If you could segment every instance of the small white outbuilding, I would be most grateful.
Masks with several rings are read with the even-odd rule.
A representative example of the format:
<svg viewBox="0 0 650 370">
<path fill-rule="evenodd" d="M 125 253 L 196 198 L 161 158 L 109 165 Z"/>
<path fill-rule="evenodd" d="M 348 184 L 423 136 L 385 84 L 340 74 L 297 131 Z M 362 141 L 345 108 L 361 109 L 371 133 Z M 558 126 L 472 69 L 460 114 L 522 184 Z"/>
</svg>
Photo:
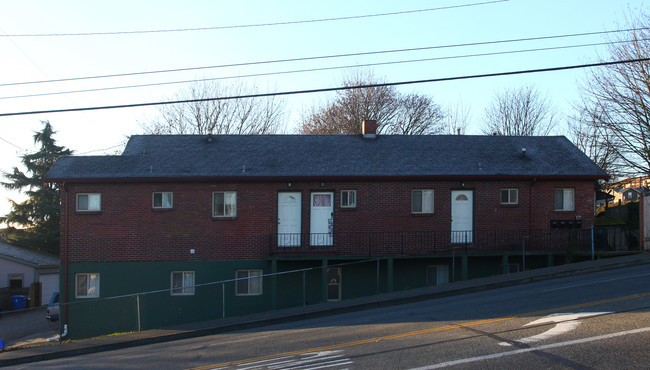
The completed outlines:
<svg viewBox="0 0 650 370">
<path fill-rule="evenodd" d="M 10 245 L 0 241 L 0 289 L 5 288 L 29 288 L 34 282 L 41 282 L 41 298 L 40 305 L 44 305 L 48 303 L 50 298 L 54 292 L 59 290 L 59 282 L 60 262 L 58 258 L 53 256 L 22 248 Z"/>
</svg>

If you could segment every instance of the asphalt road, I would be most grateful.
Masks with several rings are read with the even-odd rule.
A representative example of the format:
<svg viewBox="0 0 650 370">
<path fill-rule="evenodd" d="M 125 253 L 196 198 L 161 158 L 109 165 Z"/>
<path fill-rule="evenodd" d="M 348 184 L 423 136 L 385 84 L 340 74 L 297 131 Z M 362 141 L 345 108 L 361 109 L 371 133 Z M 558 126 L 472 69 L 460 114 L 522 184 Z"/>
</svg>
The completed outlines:
<svg viewBox="0 0 650 370">
<path fill-rule="evenodd" d="M 23 368 L 152 368 L 313 369 L 399 369 L 452 367 L 458 369 L 575 369 L 650 368 L 650 356 L 647 351 L 650 339 L 650 266 L 644 265 L 463 295 L 259 328 L 240 332 L 217 335 L 29 364 Z"/>
</svg>

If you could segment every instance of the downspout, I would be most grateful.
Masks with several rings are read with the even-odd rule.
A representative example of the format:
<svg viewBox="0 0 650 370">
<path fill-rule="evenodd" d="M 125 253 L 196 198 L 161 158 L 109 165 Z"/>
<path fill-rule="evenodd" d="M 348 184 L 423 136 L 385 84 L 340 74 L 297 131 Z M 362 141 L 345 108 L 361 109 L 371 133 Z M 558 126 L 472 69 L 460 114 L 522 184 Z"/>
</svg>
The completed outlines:
<svg viewBox="0 0 650 370">
<path fill-rule="evenodd" d="M 533 178 L 533 179 L 529 187 L 529 222 L 528 233 L 529 238 L 532 231 L 532 218 L 533 210 L 532 203 L 533 197 L 532 190 L 533 186 L 536 182 L 536 178 Z"/>
<path fill-rule="evenodd" d="M 64 325 L 64 330 L 61 335 L 61 339 L 67 335 L 68 313 L 68 307 L 67 303 L 69 302 L 68 297 L 68 267 L 69 225 L 69 216 L 70 210 L 69 201 L 69 197 L 67 193 L 67 187 L 65 183 L 62 184 L 62 189 L 65 194 L 65 214 L 64 237 L 64 252 L 63 271 L 64 269 L 63 280 L 64 284 L 63 291 L 63 299 L 59 306 L 62 307 L 65 303 L 64 315 L 63 319 Z"/>
</svg>

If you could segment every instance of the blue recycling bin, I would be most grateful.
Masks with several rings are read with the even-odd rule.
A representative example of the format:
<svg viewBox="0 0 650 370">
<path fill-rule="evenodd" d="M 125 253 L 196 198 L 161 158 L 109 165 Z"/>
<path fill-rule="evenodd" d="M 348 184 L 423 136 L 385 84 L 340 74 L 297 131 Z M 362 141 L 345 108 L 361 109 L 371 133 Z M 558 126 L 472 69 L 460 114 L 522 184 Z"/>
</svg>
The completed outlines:
<svg viewBox="0 0 650 370">
<path fill-rule="evenodd" d="M 12 306 L 14 310 L 26 309 L 26 297 L 23 295 L 15 295 L 17 296 L 12 296 Z"/>
</svg>

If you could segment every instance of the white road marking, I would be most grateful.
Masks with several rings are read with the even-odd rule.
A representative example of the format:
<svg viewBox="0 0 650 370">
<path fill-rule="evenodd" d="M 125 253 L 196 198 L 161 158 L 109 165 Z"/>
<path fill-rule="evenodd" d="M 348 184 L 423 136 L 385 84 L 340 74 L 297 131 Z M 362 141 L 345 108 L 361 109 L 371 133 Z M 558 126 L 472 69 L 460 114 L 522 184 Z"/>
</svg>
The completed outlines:
<svg viewBox="0 0 650 370">
<path fill-rule="evenodd" d="M 540 341 L 565 333 L 574 329 L 581 323 L 578 321 L 569 321 L 567 322 L 559 323 L 554 327 L 540 334 L 533 336 L 517 340 L 517 342 L 522 343 L 532 343 Z M 512 344 L 507 342 L 500 342 L 499 345 L 504 346 L 512 346 Z"/>
<path fill-rule="evenodd" d="M 581 318 L 603 315 L 613 313 L 611 312 L 585 312 L 581 313 L 556 313 L 552 314 L 540 319 L 531 322 L 523 326 L 530 326 L 553 322 L 557 323 L 567 321 L 577 320 Z"/>
<path fill-rule="evenodd" d="M 551 344 L 528 348 L 519 349 L 507 352 L 497 353 L 489 355 L 475 357 L 456 360 L 412 369 L 410 370 L 426 370 L 446 367 L 478 361 L 482 361 L 520 354 L 529 352 L 538 351 L 579 344 L 629 335 L 642 333 L 650 331 L 650 327 L 643 328 L 597 336 Z"/>
<path fill-rule="evenodd" d="M 587 312 L 583 313 L 556 313 L 526 324 L 524 327 L 528 326 L 539 325 L 551 322 L 558 323 L 554 327 L 540 334 L 533 336 L 520 339 L 516 342 L 523 343 L 532 343 L 540 341 L 574 330 L 581 323 L 578 319 L 586 317 L 598 316 L 599 315 L 609 314 L 611 312 Z M 510 346 L 513 344 L 506 342 L 500 342 L 499 345 L 504 346 Z"/>
<path fill-rule="evenodd" d="M 241 370 L 265 368 L 266 369 L 318 369 L 346 365 L 354 363 L 338 353 L 343 351 L 326 351 L 306 353 L 298 356 L 286 356 L 278 358 L 263 360 L 242 364 L 236 367 Z"/>
</svg>

